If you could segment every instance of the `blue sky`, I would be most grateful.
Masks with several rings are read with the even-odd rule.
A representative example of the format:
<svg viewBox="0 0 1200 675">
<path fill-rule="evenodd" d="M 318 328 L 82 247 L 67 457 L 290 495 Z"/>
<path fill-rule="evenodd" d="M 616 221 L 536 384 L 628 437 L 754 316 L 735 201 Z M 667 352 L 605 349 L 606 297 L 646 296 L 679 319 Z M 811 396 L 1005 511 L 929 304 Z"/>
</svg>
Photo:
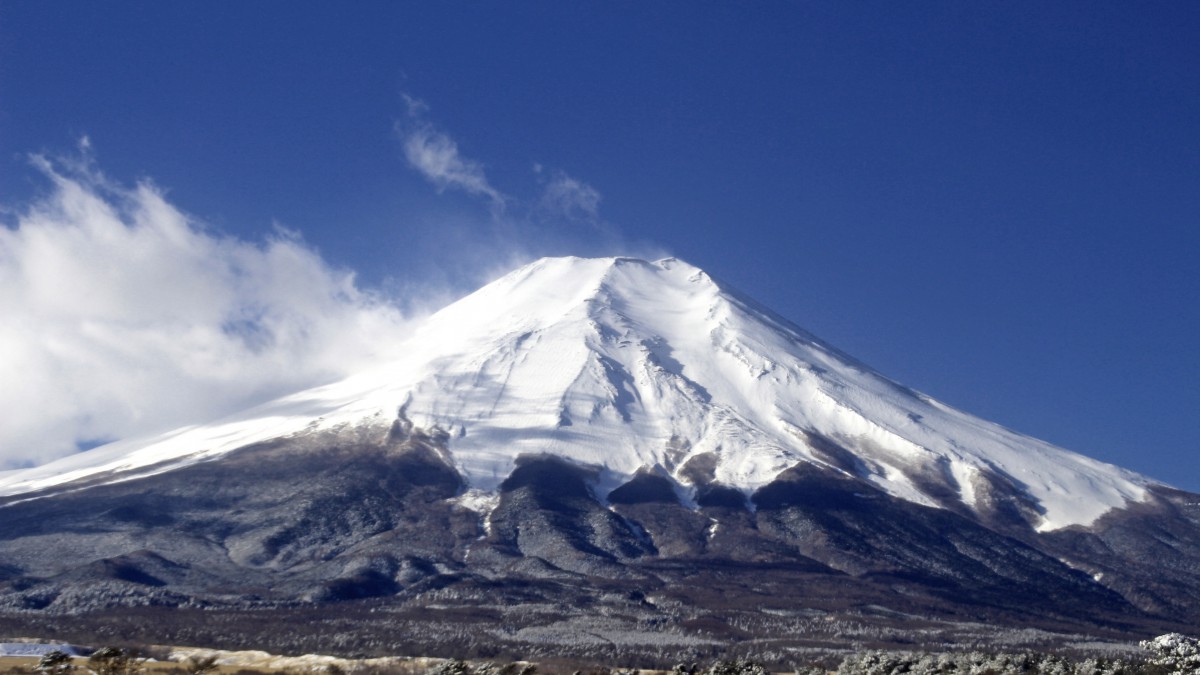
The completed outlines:
<svg viewBox="0 0 1200 675">
<path fill-rule="evenodd" d="M 294 273 L 348 302 L 337 309 L 288 306 L 287 316 L 345 315 L 353 325 L 392 322 L 380 294 L 409 314 L 465 291 L 518 262 L 539 255 L 673 254 L 706 269 L 883 373 L 956 406 L 1071 449 L 1200 491 L 1200 120 L 1200 7 L 1193 3 L 603 3 L 5 2 L 0 2 L 0 199 L 10 242 L 0 261 L 11 268 L 74 270 L 85 266 L 35 245 L 36 213 L 81 214 L 65 206 L 70 185 L 123 208 L 187 219 L 203 235 L 189 245 L 239 261 L 210 282 L 213 296 L 255 295 L 258 309 L 296 300 L 242 281 L 286 258 Z M 214 380 L 205 397 L 156 418 L 130 394 L 127 427 L 104 428 L 103 390 L 75 394 L 83 401 L 58 413 L 79 423 L 77 445 L 180 420 L 328 376 L 332 365 L 284 378 L 259 350 L 244 357 L 268 374 L 261 383 L 225 397 Z M 284 355 L 329 364 L 350 338 L 332 333 L 316 348 L 307 341 Z M 49 319 L 10 283 L 9 331 Z M 2 369 L 9 376 L 55 382 L 76 372 L 43 353 L 46 370 Z M 98 384 L 135 365 L 147 392 L 158 392 L 147 362 L 95 369 Z M 111 250 L 86 242 L 70 249 L 62 236 L 55 251 Z M 65 306 L 53 316 L 61 330 L 77 310 Z M 129 314 L 144 337 L 154 317 Z M 91 289 L 110 272 L 72 282 Z M 164 206 L 136 189 L 149 184 Z M 37 429 L 7 436 L 33 440 Z"/>
</svg>

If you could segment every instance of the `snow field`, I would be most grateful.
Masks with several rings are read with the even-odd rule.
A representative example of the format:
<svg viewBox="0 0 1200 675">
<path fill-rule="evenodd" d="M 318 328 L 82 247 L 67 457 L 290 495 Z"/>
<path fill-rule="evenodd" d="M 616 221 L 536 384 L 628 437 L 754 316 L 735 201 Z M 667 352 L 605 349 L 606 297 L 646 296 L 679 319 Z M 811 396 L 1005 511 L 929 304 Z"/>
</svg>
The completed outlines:
<svg viewBox="0 0 1200 675">
<path fill-rule="evenodd" d="M 312 430 L 367 423 L 387 428 L 400 410 L 417 426 L 447 430 L 452 459 L 471 487 L 469 503 L 484 505 L 523 454 L 550 454 L 603 468 L 597 490 L 602 496 L 645 467 L 660 468 L 688 487 L 679 470 L 696 454 L 714 453 L 717 481 L 751 492 L 798 462 L 828 463 L 806 442 L 805 432 L 815 432 L 853 453 L 867 480 L 894 496 L 925 505 L 939 505 L 912 476 L 939 476 L 968 508 L 978 508 L 977 483 L 982 475 L 997 475 L 1018 486 L 1044 512 L 1039 531 L 1088 524 L 1111 509 L 1145 498 L 1148 479 L 1021 435 L 938 403 L 884 378 L 712 280 L 703 272 L 679 260 L 550 258 L 524 266 L 431 316 L 401 347 L 403 358 L 333 384 L 297 393 L 215 423 L 186 428 L 151 439 L 120 441 L 40 467 L 0 475 L 0 494 L 18 494 L 112 472 L 114 481 L 213 458 L 248 444 Z"/>
</svg>

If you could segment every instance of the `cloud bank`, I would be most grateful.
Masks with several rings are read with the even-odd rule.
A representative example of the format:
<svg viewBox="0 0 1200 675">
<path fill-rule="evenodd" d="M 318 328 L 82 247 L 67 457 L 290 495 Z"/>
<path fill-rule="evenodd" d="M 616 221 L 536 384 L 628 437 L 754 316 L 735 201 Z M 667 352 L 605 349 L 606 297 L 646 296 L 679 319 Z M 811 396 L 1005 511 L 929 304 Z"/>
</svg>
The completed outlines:
<svg viewBox="0 0 1200 675">
<path fill-rule="evenodd" d="M 85 161 L 54 161 L 38 156 L 33 161 L 52 186 L 42 199 L 17 210 L 0 229 L 0 395 L 0 470 L 42 463 L 103 441 L 140 435 L 216 418 L 277 396 L 341 377 L 383 357 L 406 334 L 406 320 L 391 302 L 358 287 L 352 272 L 333 268 L 295 234 L 281 230 L 258 243 L 215 234 L 171 204 L 156 186 L 146 181 L 130 188 L 109 183 Z"/>
</svg>

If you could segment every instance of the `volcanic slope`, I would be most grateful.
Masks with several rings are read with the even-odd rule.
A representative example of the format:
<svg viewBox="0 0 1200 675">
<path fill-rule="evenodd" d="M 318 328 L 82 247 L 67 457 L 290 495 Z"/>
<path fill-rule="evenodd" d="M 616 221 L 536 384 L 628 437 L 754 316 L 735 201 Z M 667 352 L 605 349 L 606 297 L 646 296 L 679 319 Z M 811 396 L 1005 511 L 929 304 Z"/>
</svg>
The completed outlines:
<svg viewBox="0 0 1200 675">
<path fill-rule="evenodd" d="M 688 492 L 688 461 L 711 454 L 715 481 L 751 493 L 797 463 L 813 463 L 864 479 L 893 496 L 923 505 L 987 509 L 980 493 L 998 482 L 1025 497 L 1035 527 L 1043 531 L 1091 523 L 1108 510 L 1145 499 L 1148 479 L 1016 433 L 958 411 L 886 379 L 736 293 L 725 290 L 702 271 L 678 260 L 539 259 L 435 314 L 404 347 L 405 358 L 332 385 L 302 392 L 215 424 L 180 430 L 157 439 L 122 442 L 0 479 L 0 492 L 14 494 L 105 473 L 168 468 L 271 438 L 365 422 L 391 425 L 399 410 L 414 426 L 450 433 L 449 454 L 470 488 L 492 493 L 512 471 L 519 454 L 552 455 L 604 469 L 598 489 L 602 496 L 641 470 L 660 470 Z"/>
<path fill-rule="evenodd" d="M 681 260 L 551 258 L 524 266 L 427 318 L 401 348 L 402 357 L 339 382 L 294 394 L 225 419 L 148 439 L 121 441 L 39 467 L 0 475 L 0 607 L 51 612 L 139 603 L 244 607 L 371 598 L 398 608 L 440 597 L 542 602 L 568 587 L 591 598 L 627 597 L 633 624 L 664 610 L 643 600 L 656 591 L 689 616 L 756 609 L 753 598 L 785 600 L 788 607 L 889 607 L 939 616 L 988 614 L 1001 623 L 1098 626 L 1117 631 L 1200 616 L 1198 499 L 1125 470 L 1053 446 L 959 411 L 888 380 Z M 686 641 L 721 632 L 698 628 Z M 749 570 L 760 582 L 751 588 L 741 575 Z"/>
</svg>

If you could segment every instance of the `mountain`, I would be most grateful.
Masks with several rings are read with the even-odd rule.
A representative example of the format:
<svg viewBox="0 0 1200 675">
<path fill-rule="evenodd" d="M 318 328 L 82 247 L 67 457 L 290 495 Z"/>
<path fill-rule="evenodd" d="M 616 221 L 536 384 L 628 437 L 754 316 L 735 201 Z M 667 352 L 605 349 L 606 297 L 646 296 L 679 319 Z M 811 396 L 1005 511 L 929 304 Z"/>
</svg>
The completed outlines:
<svg viewBox="0 0 1200 675">
<path fill-rule="evenodd" d="M 799 650 L 857 643 L 970 642 L 1003 629 L 1015 640 L 1119 640 L 1200 621 L 1200 497 L 983 421 L 893 382 L 681 260 L 554 258 L 524 266 L 427 318 L 401 347 L 403 357 L 331 384 L 291 395 L 225 419 L 152 438 L 120 441 L 46 465 L 0 475 L 0 625 L 44 621 L 82 632 L 128 620 L 129 630 L 234 643 L 263 611 L 295 628 L 306 648 L 320 644 L 312 616 L 339 618 L 337 650 L 377 650 L 400 630 L 414 651 L 688 655 L 730 648 L 772 650 L 779 661 Z M 223 628 L 196 628 L 200 617 L 223 616 Z"/>
</svg>

